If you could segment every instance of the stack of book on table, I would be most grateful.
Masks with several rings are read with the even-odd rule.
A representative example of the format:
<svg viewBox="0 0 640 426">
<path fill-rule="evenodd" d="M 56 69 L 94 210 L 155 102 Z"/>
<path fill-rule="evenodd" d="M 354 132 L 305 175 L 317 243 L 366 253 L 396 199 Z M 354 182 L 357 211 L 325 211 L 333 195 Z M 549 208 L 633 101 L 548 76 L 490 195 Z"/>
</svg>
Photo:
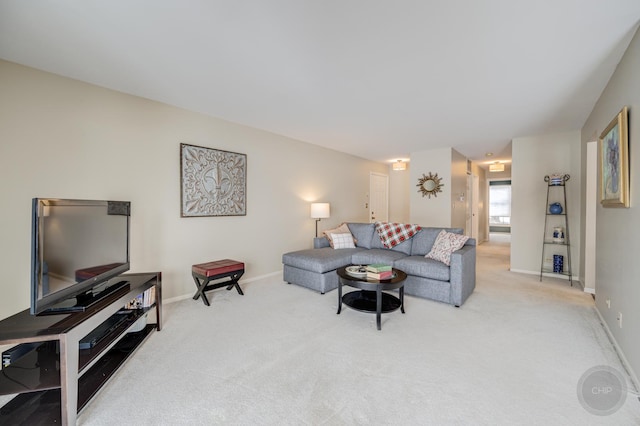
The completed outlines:
<svg viewBox="0 0 640 426">
<path fill-rule="evenodd" d="M 393 276 L 392 268 L 391 265 L 381 264 L 371 264 L 366 267 L 367 273 L 367 278 L 378 280 L 384 280 L 391 279 Z"/>
</svg>

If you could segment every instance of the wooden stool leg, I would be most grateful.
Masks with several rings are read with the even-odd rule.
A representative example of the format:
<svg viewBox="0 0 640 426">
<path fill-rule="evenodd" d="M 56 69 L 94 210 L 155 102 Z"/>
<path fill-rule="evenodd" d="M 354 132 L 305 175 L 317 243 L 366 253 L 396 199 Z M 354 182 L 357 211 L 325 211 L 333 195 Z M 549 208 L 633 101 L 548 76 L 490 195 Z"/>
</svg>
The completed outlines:
<svg viewBox="0 0 640 426">
<path fill-rule="evenodd" d="M 240 295 L 244 295 L 244 294 L 238 283 L 239 280 L 244 273 L 244 269 L 243 271 L 239 271 L 238 273 L 234 274 L 230 277 L 229 285 L 227 286 L 227 290 L 231 290 L 234 286 Z"/>
<path fill-rule="evenodd" d="M 201 295 L 203 301 L 206 306 L 210 306 L 210 304 L 208 300 L 204 291 L 209 281 L 209 279 L 202 279 L 201 283 L 199 279 L 195 274 L 192 274 L 197 290 L 196 294 L 193 296 L 193 300 L 197 300 Z"/>
</svg>

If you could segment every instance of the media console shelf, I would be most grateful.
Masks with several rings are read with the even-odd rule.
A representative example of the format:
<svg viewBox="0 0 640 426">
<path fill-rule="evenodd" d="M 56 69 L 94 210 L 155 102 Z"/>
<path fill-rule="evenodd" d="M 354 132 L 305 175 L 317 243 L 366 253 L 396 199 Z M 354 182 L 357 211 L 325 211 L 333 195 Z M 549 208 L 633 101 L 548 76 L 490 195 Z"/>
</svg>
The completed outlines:
<svg viewBox="0 0 640 426">
<path fill-rule="evenodd" d="M 0 409 L 0 424 L 48 425 L 53 424 L 74 425 L 79 412 L 119 368 L 147 338 L 153 331 L 161 329 L 162 319 L 161 284 L 161 273 L 148 273 L 126 274 L 117 278 L 129 281 L 130 285 L 110 295 L 83 312 L 42 316 L 33 316 L 26 310 L 0 321 L 0 346 L 28 344 L 29 351 L 3 369 L 0 375 L 0 395 L 17 395 Z M 155 286 L 155 304 L 147 308 L 132 310 L 125 321 L 109 332 L 107 336 L 90 349 L 80 349 L 79 341 L 119 311 L 132 299 Z M 155 307 L 156 321 L 137 331 L 130 331 L 138 320 Z"/>
</svg>

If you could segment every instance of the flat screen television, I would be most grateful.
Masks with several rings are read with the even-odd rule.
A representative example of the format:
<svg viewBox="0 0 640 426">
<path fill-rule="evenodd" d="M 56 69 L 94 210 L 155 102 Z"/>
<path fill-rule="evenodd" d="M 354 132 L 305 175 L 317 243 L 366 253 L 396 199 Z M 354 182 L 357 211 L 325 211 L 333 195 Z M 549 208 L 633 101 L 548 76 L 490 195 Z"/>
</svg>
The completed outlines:
<svg viewBox="0 0 640 426">
<path fill-rule="evenodd" d="M 130 202 L 120 201 L 78 200 L 45 198 L 33 198 L 32 206 L 31 315 L 64 313 L 84 310 L 104 297 L 130 284 L 125 280 L 115 279 L 130 268 L 129 248 L 130 232 Z"/>
</svg>

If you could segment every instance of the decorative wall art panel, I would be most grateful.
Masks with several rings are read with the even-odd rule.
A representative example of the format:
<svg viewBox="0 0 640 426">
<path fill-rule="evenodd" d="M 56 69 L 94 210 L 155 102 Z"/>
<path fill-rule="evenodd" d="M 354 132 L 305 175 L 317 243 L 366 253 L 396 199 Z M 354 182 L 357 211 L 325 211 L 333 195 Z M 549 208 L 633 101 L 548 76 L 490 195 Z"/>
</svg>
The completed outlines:
<svg viewBox="0 0 640 426">
<path fill-rule="evenodd" d="M 246 215 L 246 175 L 247 161 L 246 154 L 242 154 L 186 144 L 180 144 L 181 162 L 181 217 L 229 216 L 237 216 Z"/>
</svg>

